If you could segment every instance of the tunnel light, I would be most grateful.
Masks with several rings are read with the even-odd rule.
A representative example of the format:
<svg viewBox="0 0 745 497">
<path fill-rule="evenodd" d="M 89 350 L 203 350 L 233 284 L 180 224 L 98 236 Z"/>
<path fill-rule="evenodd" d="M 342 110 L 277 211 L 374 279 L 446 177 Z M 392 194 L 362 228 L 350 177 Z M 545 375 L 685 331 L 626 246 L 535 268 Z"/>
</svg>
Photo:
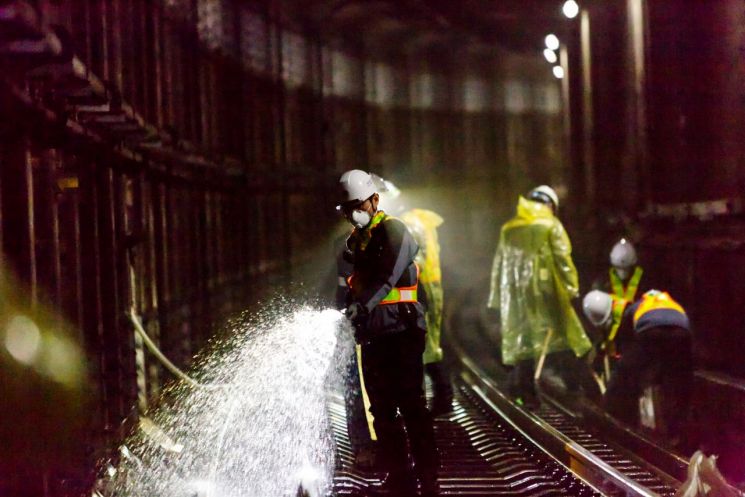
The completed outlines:
<svg viewBox="0 0 745 497">
<path fill-rule="evenodd" d="M 550 34 L 545 37 L 545 44 L 548 49 L 552 50 L 556 50 L 559 48 L 560 44 L 559 40 L 557 36 L 553 34 Z"/>
<path fill-rule="evenodd" d="M 30 365 L 34 363 L 41 349 L 42 343 L 42 336 L 39 328 L 31 318 L 23 315 L 17 315 L 10 320 L 5 331 L 5 346 L 7 350 L 13 358 L 25 365 Z"/>
<path fill-rule="evenodd" d="M 568 0 L 563 4 L 562 11 L 567 18 L 572 19 L 578 15 L 579 11 L 579 7 L 578 3 L 574 0 Z"/>
<path fill-rule="evenodd" d="M 558 59 L 556 53 L 552 50 L 548 48 L 544 49 L 543 54 L 547 61 L 552 64 L 556 63 Z"/>
<path fill-rule="evenodd" d="M 553 72 L 554 76 L 558 79 L 563 79 L 564 77 L 564 71 L 563 67 L 559 66 L 554 66 L 553 68 Z"/>
</svg>

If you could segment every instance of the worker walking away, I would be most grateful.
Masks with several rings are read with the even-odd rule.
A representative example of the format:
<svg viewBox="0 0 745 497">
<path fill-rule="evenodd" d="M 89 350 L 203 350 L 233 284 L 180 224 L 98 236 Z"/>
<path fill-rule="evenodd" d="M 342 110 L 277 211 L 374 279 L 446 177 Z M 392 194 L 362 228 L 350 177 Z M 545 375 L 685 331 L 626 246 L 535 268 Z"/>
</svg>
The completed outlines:
<svg viewBox="0 0 745 497">
<path fill-rule="evenodd" d="M 488 305 L 500 313 L 503 364 L 513 366 L 509 379 L 510 393 L 518 403 L 537 404 L 535 381 L 539 376 L 546 356 L 551 354 L 555 360 L 563 359 L 564 365 L 557 370 L 570 392 L 582 389 L 589 397 L 599 397 L 599 392 L 586 362 L 578 359 L 591 350 L 592 344 L 570 302 L 578 295 L 578 275 L 571 256 L 571 243 L 563 225 L 556 216 L 559 200 L 555 190 L 545 185 L 531 190 L 526 197 L 519 197 L 516 215 L 502 227 L 492 270 L 491 290 Z"/>
<path fill-rule="evenodd" d="M 355 339 L 361 346 L 362 369 L 371 404 L 370 411 L 374 417 L 374 426 L 378 439 L 380 459 L 389 473 L 384 485 L 391 495 L 410 497 L 416 495 L 416 479 L 409 473 L 407 443 L 407 433 L 416 475 L 421 485 L 421 495 L 429 497 L 440 495 L 437 480 L 439 464 L 431 415 L 427 409 L 423 388 L 423 355 L 426 327 L 423 309 L 417 298 L 419 270 L 414 262 L 418 247 L 404 223 L 378 210 L 379 197 L 370 174 L 359 170 L 350 170 L 340 177 L 342 201 L 341 208 L 347 220 L 355 226 L 347 242 L 352 257 L 353 271 L 349 280 L 350 300 L 346 313 L 355 328 Z M 399 410 L 406 429 L 398 421 Z"/>
<path fill-rule="evenodd" d="M 643 380 L 653 374 L 659 378 L 659 383 L 662 388 L 663 408 L 669 415 L 664 416 L 669 434 L 674 437 L 680 436 L 686 418 L 693 376 L 691 336 L 689 320 L 683 307 L 667 293 L 656 290 L 647 291 L 640 299 L 633 303 L 594 289 L 583 298 L 583 310 L 588 319 L 601 329 L 610 329 L 614 314 L 619 313 L 623 316 L 619 334 L 629 334 L 632 338 L 625 340 L 620 359 L 613 372 L 605 395 L 606 407 L 609 414 L 633 426 L 638 425 Z"/>
<path fill-rule="evenodd" d="M 426 319 L 427 331 L 423 359 L 425 371 L 432 381 L 433 395 L 431 411 L 434 416 L 452 411 L 453 392 L 448 372 L 443 360 L 443 353 L 440 342 L 443 323 L 443 297 L 442 276 L 440 264 L 440 247 L 436 230 L 443 222 L 443 218 L 433 211 L 415 208 L 402 213 L 401 218 L 409 229 L 419 246 L 419 251 L 415 259 L 420 269 L 419 285 L 426 295 Z"/>
</svg>

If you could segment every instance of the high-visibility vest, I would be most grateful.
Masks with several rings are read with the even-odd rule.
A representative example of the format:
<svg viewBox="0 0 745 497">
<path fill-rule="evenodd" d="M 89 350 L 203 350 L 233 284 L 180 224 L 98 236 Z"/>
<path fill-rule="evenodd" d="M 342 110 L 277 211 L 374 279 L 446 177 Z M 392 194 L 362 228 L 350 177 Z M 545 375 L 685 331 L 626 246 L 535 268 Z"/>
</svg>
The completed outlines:
<svg viewBox="0 0 745 497">
<path fill-rule="evenodd" d="M 639 287 L 640 280 L 643 274 L 643 269 L 638 265 L 625 288 L 621 279 L 613 268 L 610 267 L 609 274 L 612 290 L 612 297 L 614 297 L 614 304 L 612 310 L 612 325 L 608 337 L 608 341 L 614 340 L 621 325 L 624 311 L 629 302 L 633 302 Z"/>
<path fill-rule="evenodd" d="M 378 305 L 387 305 L 399 303 L 414 303 L 418 301 L 418 293 L 419 273 L 420 275 L 419 266 L 414 262 L 417 272 L 417 280 L 413 285 L 405 287 L 395 287 L 380 301 Z M 347 282 L 350 288 L 353 288 L 354 280 L 354 274 L 348 277 Z"/>
<path fill-rule="evenodd" d="M 613 293 L 619 298 L 624 299 L 630 302 L 634 302 L 641 278 L 643 274 L 643 270 L 640 266 L 636 266 L 635 270 L 629 281 L 628 285 L 625 288 L 621 279 L 613 268 L 610 268 L 609 273 L 610 280 Z"/>
<path fill-rule="evenodd" d="M 416 280 L 413 285 L 404 287 L 393 287 L 389 293 L 380 301 L 378 305 L 387 305 L 399 303 L 414 303 L 418 301 L 418 286 L 420 271 L 418 264 L 414 263 L 416 270 Z M 356 242 L 360 244 L 361 249 L 364 251 L 371 238 L 371 231 L 384 220 L 389 217 L 383 211 L 379 211 L 373 218 L 369 226 L 362 232 L 355 230 L 352 236 L 357 236 Z M 347 278 L 347 283 L 350 289 L 354 290 L 354 273 Z"/>
<path fill-rule="evenodd" d="M 634 327 L 636 328 L 642 318 L 646 316 L 651 316 L 652 313 L 661 312 L 671 312 L 681 314 L 687 318 L 686 313 L 682 306 L 675 301 L 668 293 L 655 290 L 651 290 L 643 295 L 642 300 L 638 307 L 634 313 L 633 320 Z"/>
<path fill-rule="evenodd" d="M 607 342 L 613 342 L 622 323 L 624 311 L 629 303 L 629 301 L 625 299 L 616 297 L 615 294 L 611 294 L 612 302 L 612 323 Z"/>
</svg>

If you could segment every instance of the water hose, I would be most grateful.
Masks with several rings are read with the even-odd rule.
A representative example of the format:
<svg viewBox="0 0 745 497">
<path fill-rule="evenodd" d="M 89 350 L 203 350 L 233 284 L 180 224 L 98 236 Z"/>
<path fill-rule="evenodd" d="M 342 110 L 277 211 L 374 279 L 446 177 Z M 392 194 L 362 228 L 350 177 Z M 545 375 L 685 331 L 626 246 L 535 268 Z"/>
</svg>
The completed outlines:
<svg viewBox="0 0 745 497">
<path fill-rule="evenodd" d="M 173 375 L 182 380 L 191 386 L 196 387 L 206 388 L 215 387 L 212 385 L 205 385 L 198 382 L 192 378 L 180 369 L 167 358 L 152 340 L 144 329 L 134 310 L 131 308 L 127 315 L 133 325 L 135 330 L 142 339 L 148 349 Z"/>
</svg>

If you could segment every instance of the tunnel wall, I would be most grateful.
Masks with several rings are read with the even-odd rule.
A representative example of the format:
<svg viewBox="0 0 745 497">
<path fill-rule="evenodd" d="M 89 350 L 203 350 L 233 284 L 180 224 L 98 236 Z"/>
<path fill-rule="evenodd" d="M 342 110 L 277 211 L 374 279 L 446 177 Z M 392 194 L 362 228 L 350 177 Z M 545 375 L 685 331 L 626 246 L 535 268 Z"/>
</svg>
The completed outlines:
<svg viewBox="0 0 745 497">
<path fill-rule="evenodd" d="M 2 482 L 8 495 L 74 495 L 92 482 L 95 463 L 107 456 L 172 378 L 135 335 L 125 313 L 133 306 L 153 340 L 174 363 L 184 368 L 215 333 L 222 318 L 303 282 L 305 266 L 332 265 L 328 233 L 334 222 L 334 182 L 341 171 L 354 167 L 376 171 L 408 190 L 411 206 L 434 208 L 447 219 L 441 233 L 446 271 L 453 275 L 449 285 L 484 284 L 501 222 L 512 214 L 517 195 L 536 182 L 565 183 L 558 86 L 536 60 L 499 50 L 484 60 L 457 65 L 411 53 L 392 61 L 369 57 L 360 49 L 351 49 L 315 30 L 287 22 L 278 2 L 102 0 L 3 2 L 0 31 L 5 43 L 0 62 L 4 72 L 0 89 L 0 239 L 5 267 L 19 277 L 28 305 L 56 311 L 77 328 L 88 358 L 94 400 L 87 438 L 69 459 L 70 468 L 34 467 Z"/>
</svg>

